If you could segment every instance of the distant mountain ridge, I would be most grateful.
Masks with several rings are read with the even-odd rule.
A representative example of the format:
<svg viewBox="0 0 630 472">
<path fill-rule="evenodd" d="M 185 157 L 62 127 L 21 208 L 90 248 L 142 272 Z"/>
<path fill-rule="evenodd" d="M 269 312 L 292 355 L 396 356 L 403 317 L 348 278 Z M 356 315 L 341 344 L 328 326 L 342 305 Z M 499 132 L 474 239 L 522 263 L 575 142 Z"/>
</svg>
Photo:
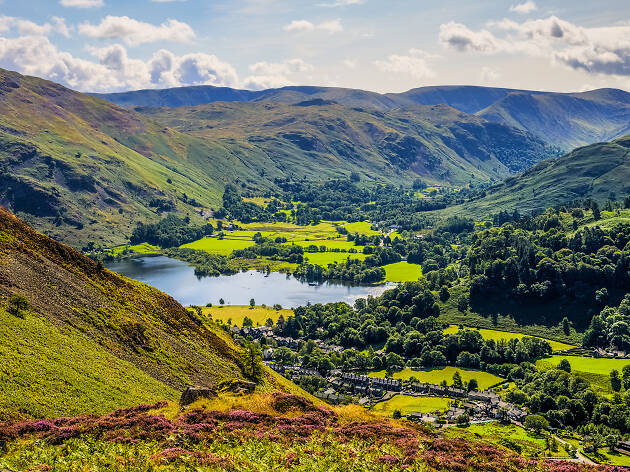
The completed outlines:
<svg viewBox="0 0 630 472">
<path fill-rule="evenodd" d="M 278 191 L 277 180 L 305 178 L 315 181 L 348 177 L 355 171 L 363 181 L 408 186 L 419 176 L 429 183 L 463 185 L 473 182 L 496 182 L 558 153 L 554 147 L 527 132 L 455 110 L 447 105 L 423 106 L 411 104 L 382 111 L 371 107 L 349 107 L 338 103 L 347 92 L 334 91 L 321 98 L 317 88 L 309 88 L 310 96 L 290 88 L 283 90 L 283 101 L 219 102 L 191 107 L 150 107 L 120 108 L 112 103 L 71 90 L 52 82 L 0 69 L 0 203 L 48 235 L 80 248 L 89 241 L 110 246 L 124 243 L 138 221 L 156 221 L 165 210 L 193 217 L 220 207 L 224 184 L 237 183 L 243 192 Z M 216 93 L 238 98 L 238 91 L 222 90 Z M 383 98 L 357 92 L 359 97 Z"/>
<path fill-rule="evenodd" d="M 615 89 L 600 89 L 586 92 L 562 93 L 476 86 L 454 86 L 419 87 L 406 92 L 381 94 L 362 90 L 330 87 L 294 86 L 258 91 L 253 91 L 207 86 L 184 87 L 160 90 L 147 90 L 93 95 L 124 107 L 166 107 L 195 106 L 217 102 L 266 102 L 294 103 L 318 99 L 332 101 L 347 107 L 375 109 L 381 111 L 388 111 L 396 108 L 417 105 L 430 106 L 444 104 L 468 114 L 476 114 L 490 121 L 505 124 L 528 132 L 539 137 L 549 144 L 568 151 L 576 147 L 614 139 L 630 132 L 630 93 Z"/>
</svg>

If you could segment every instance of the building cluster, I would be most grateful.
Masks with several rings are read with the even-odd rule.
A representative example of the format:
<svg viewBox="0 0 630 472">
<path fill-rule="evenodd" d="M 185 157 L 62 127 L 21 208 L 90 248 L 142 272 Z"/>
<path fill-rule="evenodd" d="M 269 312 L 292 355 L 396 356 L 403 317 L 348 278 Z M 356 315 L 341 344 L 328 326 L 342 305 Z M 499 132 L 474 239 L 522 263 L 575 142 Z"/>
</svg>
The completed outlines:
<svg viewBox="0 0 630 472">
<path fill-rule="evenodd" d="M 626 351 L 618 350 L 605 350 L 602 348 L 596 348 L 593 352 L 593 356 L 597 358 L 613 358 L 630 359 L 630 352 Z"/>
</svg>

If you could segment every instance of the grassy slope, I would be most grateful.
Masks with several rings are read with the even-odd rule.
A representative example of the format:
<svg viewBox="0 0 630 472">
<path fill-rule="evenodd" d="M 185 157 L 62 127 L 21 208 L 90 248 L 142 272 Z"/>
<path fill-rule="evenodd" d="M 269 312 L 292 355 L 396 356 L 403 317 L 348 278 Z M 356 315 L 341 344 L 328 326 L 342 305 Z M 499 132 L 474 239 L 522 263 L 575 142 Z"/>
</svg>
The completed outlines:
<svg viewBox="0 0 630 472">
<path fill-rule="evenodd" d="M 520 339 L 526 336 L 525 334 L 488 329 L 480 329 L 476 328 L 482 336 L 484 338 L 482 339 L 499 341 L 501 340 L 508 341 L 511 339 Z M 572 345 L 556 341 L 545 339 L 551 346 L 554 351 L 562 351 L 571 349 L 576 347 Z M 456 334 L 459 330 L 459 326 L 455 325 L 451 325 L 443 331 L 446 334 Z"/>
<path fill-rule="evenodd" d="M 560 158 L 543 161 L 517 177 L 509 178 L 501 184 L 487 190 L 487 195 L 483 198 L 447 209 L 441 212 L 444 216 L 458 214 L 482 218 L 502 210 L 512 211 L 517 208 L 522 214 L 566 203 L 576 199 L 591 197 L 601 202 L 614 193 L 619 199 L 630 192 L 630 160 L 629 156 L 630 136 L 608 143 L 602 143 L 580 148 Z"/>
<path fill-rule="evenodd" d="M 289 309 L 276 310 L 270 307 L 255 306 L 253 309 L 248 306 L 236 306 L 226 305 L 224 306 L 203 307 L 203 313 L 211 315 L 213 320 L 219 320 L 225 322 L 231 320 L 232 324 L 238 326 L 242 326 L 245 317 L 249 317 L 253 322 L 253 326 L 264 325 L 267 319 L 271 318 L 275 324 L 281 314 L 286 319 L 293 315 L 293 311 Z"/>
<path fill-rule="evenodd" d="M 0 371 L 15 389 L 3 390 L 0 404 L 10 406 L 9 414 L 41 415 L 45 410 L 58 412 L 62 404 L 75 411 L 100 411 L 118 405 L 122 406 L 144 399 L 151 400 L 161 392 L 163 398 L 171 398 L 190 384 L 213 386 L 224 380 L 243 378 L 241 351 L 223 331 L 213 324 L 199 325 L 193 321 L 185 309 L 170 297 L 144 284 L 121 277 L 99 266 L 72 249 L 38 233 L 4 210 L 0 209 L 0 304 L 12 293 L 23 294 L 31 301 L 32 311 L 24 320 L 2 316 L 2 333 L 19 335 L 0 341 L 1 365 L 10 367 Z M 288 388 L 285 382 L 267 370 L 263 388 Z M 45 402 L 40 397 L 49 381 L 55 402 Z M 71 350 L 64 358 L 61 353 Z M 45 342 L 53 338 L 55 343 Z"/>
<path fill-rule="evenodd" d="M 390 417 L 395 410 L 399 410 L 403 416 L 413 412 L 429 413 L 438 412 L 444 412 L 448 410 L 452 399 L 440 397 L 418 397 L 403 395 L 397 395 L 389 400 L 375 404 L 371 410 L 375 413 Z"/>
<path fill-rule="evenodd" d="M 414 376 L 418 381 L 439 385 L 445 379 L 450 386 L 453 382 L 452 378 L 456 371 L 460 373 L 463 381 L 468 381 L 473 378 L 478 381 L 479 388 L 483 390 L 489 388 L 502 382 L 503 379 L 490 373 L 469 369 L 448 366 L 443 368 L 423 369 L 416 370 L 408 368 L 398 372 L 394 372 L 392 377 L 395 379 L 407 380 Z M 368 376 L 377 377 L 385 377 L 385 371 L 379 371 L 368 374 Z"/>
</svg>

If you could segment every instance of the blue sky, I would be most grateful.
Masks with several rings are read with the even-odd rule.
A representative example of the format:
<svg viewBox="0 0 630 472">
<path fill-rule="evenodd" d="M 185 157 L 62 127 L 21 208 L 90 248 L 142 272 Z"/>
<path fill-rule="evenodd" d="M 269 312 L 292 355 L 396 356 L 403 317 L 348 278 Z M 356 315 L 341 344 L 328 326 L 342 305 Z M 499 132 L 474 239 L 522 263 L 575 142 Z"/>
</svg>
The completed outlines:
<svg viewBox="0 0 630 472">
<path fill-rule="evenodd" d="M 127 0 L 0 0 L 0 67 L 48 78 L 82 91 L 111 91 L 199 84 L 223 85 L 255 89 L 298 84 L 337 86 L 396 92 L 428 84 L 470 84 L 565 91 L 607 87 L 630 89 L 630 2 L 618 0 L 594 2 L 513 0 L 442 1 L 408 0 Z"/>
</svg>

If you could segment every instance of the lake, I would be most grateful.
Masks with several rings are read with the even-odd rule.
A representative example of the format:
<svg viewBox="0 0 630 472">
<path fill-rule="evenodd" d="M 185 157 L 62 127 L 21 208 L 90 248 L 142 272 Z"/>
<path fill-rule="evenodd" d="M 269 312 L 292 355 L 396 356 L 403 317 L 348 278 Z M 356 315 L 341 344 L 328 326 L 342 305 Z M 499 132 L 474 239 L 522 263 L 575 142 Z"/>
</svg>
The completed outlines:
<svg viewBox="0 0 630 472">
<path fill-rule="evenodd" d="M 392 283 L 375 286 L 361 286 L 330 283 L 326 282 L 316 286 L 312 286 L 289 275 L 273 272 L 267 277 L 262 273 L 255 271 L 242 272 L 234 275 L 214 277 L 197 277 L 194 273 L 194 269 L 185 262 L 163 256 L 128 259 L 106 264 L 108 269 L 128 277 L 148 284 L 170 295 L 184 305 L 205 305 L 209 302 L 216 305 L 222 297 L 227 305 L 248 305 L 252 297 L 258 305 L 265 304 L 271 306 L 278 303 L 285 308 L 297 307 L 301 305 L 342 301 L 353 304 L 356 299 L 370 295 L 379 296 L 387 289 L 396 286 Z"/>
</svg>

